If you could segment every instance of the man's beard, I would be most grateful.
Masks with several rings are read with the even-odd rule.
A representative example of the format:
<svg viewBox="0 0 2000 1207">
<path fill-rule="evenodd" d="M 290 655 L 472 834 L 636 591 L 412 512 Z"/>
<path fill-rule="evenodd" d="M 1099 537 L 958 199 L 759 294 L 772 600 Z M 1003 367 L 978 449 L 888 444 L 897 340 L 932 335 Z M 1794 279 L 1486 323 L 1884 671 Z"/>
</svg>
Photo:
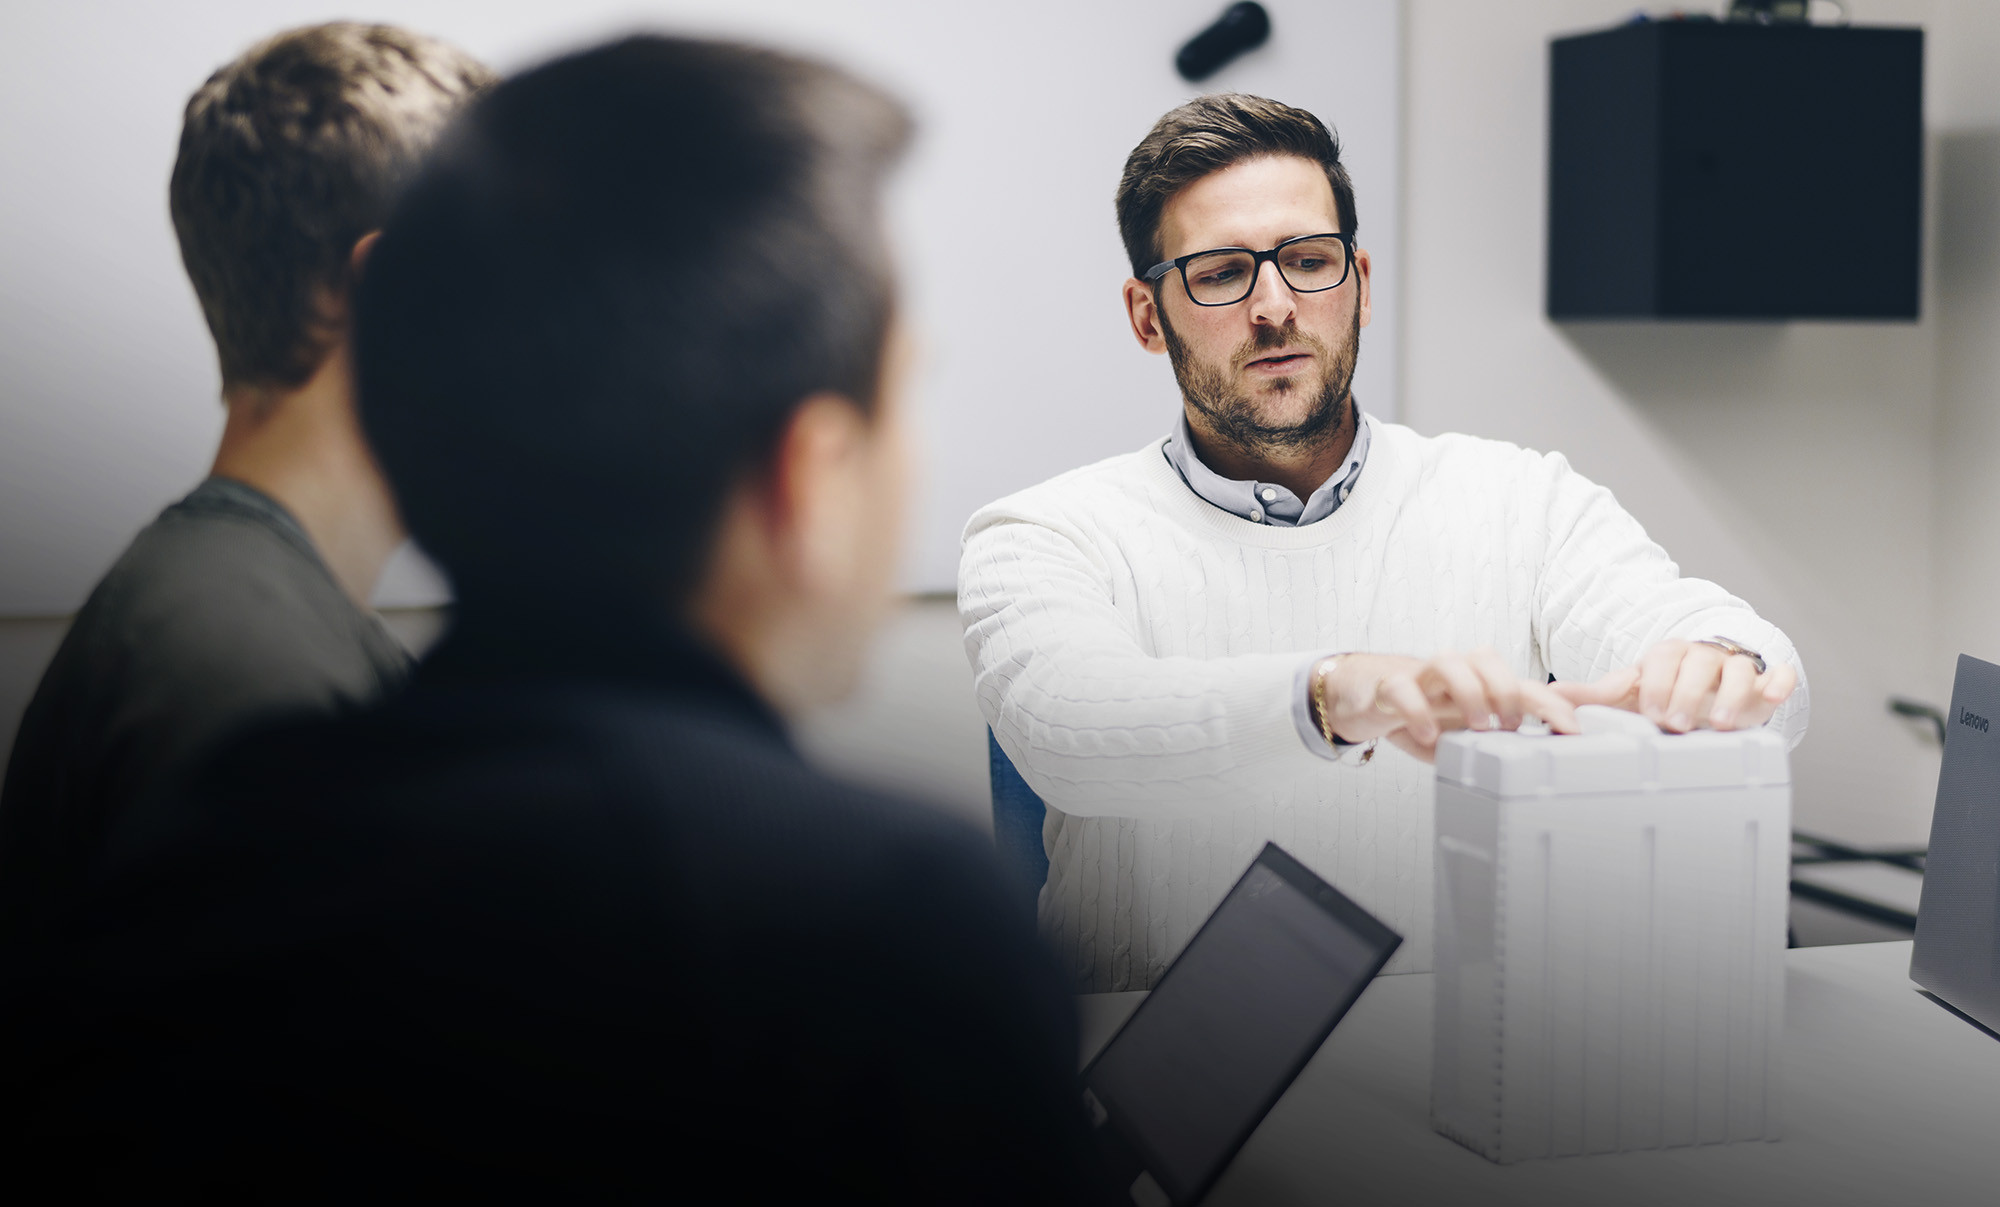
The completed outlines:
<svg viewBox="0 0 2000 1207">
<path fill-rule="evenodd" d="M 1158 312 L 1172 367 L 1185 398 L 1216 436 L 1253 458 L 1275 452 L 1313 451 L 1332 444 L 1346 428 L 1354 369 L 1358 358 L 1359 312 L 1357 307 L 1345 346 L 1334 353 L 1324 342 L 1298 328 L 1295 319 L 1281 328 L 1259 326 L 1254 337 L 1232 353 L 1227 371 L 1214 365 L 1197 361 L 1173 331 L 1162 312 Z M 1251 397 L 1232 386 L 1232 379 L 1250 363 L 1270 351 L 1285 346 L 1302 347 L 1312 352 L 1323 369 L 1316 383 L 1285 377 L 1271 381 L 1271 393 L 1278 395 L 1316 387 L 1318 391 L 1306 413 L 1296 423 L 1278 424 L 1263 422 Z"/>
</svg>

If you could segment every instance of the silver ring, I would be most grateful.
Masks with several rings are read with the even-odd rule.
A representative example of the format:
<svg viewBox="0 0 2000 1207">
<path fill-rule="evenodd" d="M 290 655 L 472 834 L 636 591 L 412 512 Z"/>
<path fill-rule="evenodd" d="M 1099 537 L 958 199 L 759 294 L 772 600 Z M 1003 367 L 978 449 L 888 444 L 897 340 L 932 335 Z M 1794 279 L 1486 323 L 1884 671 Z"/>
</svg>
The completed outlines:
<svg viewBox="0 0 2000 1207">
<path fill-rule="evenodd" d="M 1703 644 L 1722 650 L 1727 655 L 1738 655 L 1751 658 L 1757 674 L 1762 675 L 1767 671 L 1766 662 L 1760 654 L 1729 639 L 1721 637 L 1710 637 L 1695 640 L 1690 644 Z"/>
</svg>

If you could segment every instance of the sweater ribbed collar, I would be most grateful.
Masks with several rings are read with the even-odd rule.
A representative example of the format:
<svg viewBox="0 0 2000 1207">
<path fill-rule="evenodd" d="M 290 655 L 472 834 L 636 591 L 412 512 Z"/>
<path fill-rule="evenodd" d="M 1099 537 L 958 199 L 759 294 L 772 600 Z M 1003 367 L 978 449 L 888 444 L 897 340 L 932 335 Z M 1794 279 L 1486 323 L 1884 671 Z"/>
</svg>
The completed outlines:
<svg viewBox="0 0 2000 1207">
<path fill-rule="evenodd" d="M 1360 526 L 1374 510 L 1405 493 L 1412 460 L 1405 442 L 1416 437 L 1406 427 L 1382 423 L 1363 413 L 1360 421 L 1368 428 L 1370 443 L 1366 472 L 1358 476 L 1346 501 L 1335 513 L 1314 524 L 1287 528 L 1253 522 L 1209 504 L 1192 490 L 1168 461 L 1164 451 L 1168 437 L 1161 437 L 1141 451 L 1138 468 L 1151 497 L 1163 513 L 1196 531 L 1239 544 L 1280 550 L 1317 547 L 1342 538 Z"/>
</svg>

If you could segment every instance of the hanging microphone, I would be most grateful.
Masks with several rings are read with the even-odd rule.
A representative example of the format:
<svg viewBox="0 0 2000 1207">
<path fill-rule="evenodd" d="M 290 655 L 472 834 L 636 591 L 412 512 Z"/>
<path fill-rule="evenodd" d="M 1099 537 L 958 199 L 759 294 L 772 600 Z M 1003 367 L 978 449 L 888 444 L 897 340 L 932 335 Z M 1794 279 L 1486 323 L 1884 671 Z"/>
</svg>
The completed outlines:
<svg viewBox="0 0 2000 1207">
<path fill-rule="evenodd" d="M 1251 0 L 1244 0 L 1227 8 L 1219 18 L 1184 45 L 1176 55 L 1176 66 L 1180 74 L 1191 83 L 1206 78 L 1240 55 L 1261 45 L 1268 39 L 1271 27 L 1269 15 L 1262 5 Z"/>
</svg>

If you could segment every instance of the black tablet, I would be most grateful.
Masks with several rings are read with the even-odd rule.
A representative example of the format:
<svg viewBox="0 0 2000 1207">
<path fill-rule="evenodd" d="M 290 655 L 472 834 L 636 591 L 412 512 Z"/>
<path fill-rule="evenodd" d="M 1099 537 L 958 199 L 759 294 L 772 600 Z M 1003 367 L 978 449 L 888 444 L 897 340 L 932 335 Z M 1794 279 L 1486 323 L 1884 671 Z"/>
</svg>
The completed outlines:
<svg viewBox="0 0 2000 1207">
<path fill-rule="evenodd" d="M 1268 843 L 1145 999 L 1082 1074 L 1085 1100 L 1112 1171 L 1141 1207 L 1198 1203 L 1399 944 L 1402 938 L 1275 845 Z"/>
</svg>

